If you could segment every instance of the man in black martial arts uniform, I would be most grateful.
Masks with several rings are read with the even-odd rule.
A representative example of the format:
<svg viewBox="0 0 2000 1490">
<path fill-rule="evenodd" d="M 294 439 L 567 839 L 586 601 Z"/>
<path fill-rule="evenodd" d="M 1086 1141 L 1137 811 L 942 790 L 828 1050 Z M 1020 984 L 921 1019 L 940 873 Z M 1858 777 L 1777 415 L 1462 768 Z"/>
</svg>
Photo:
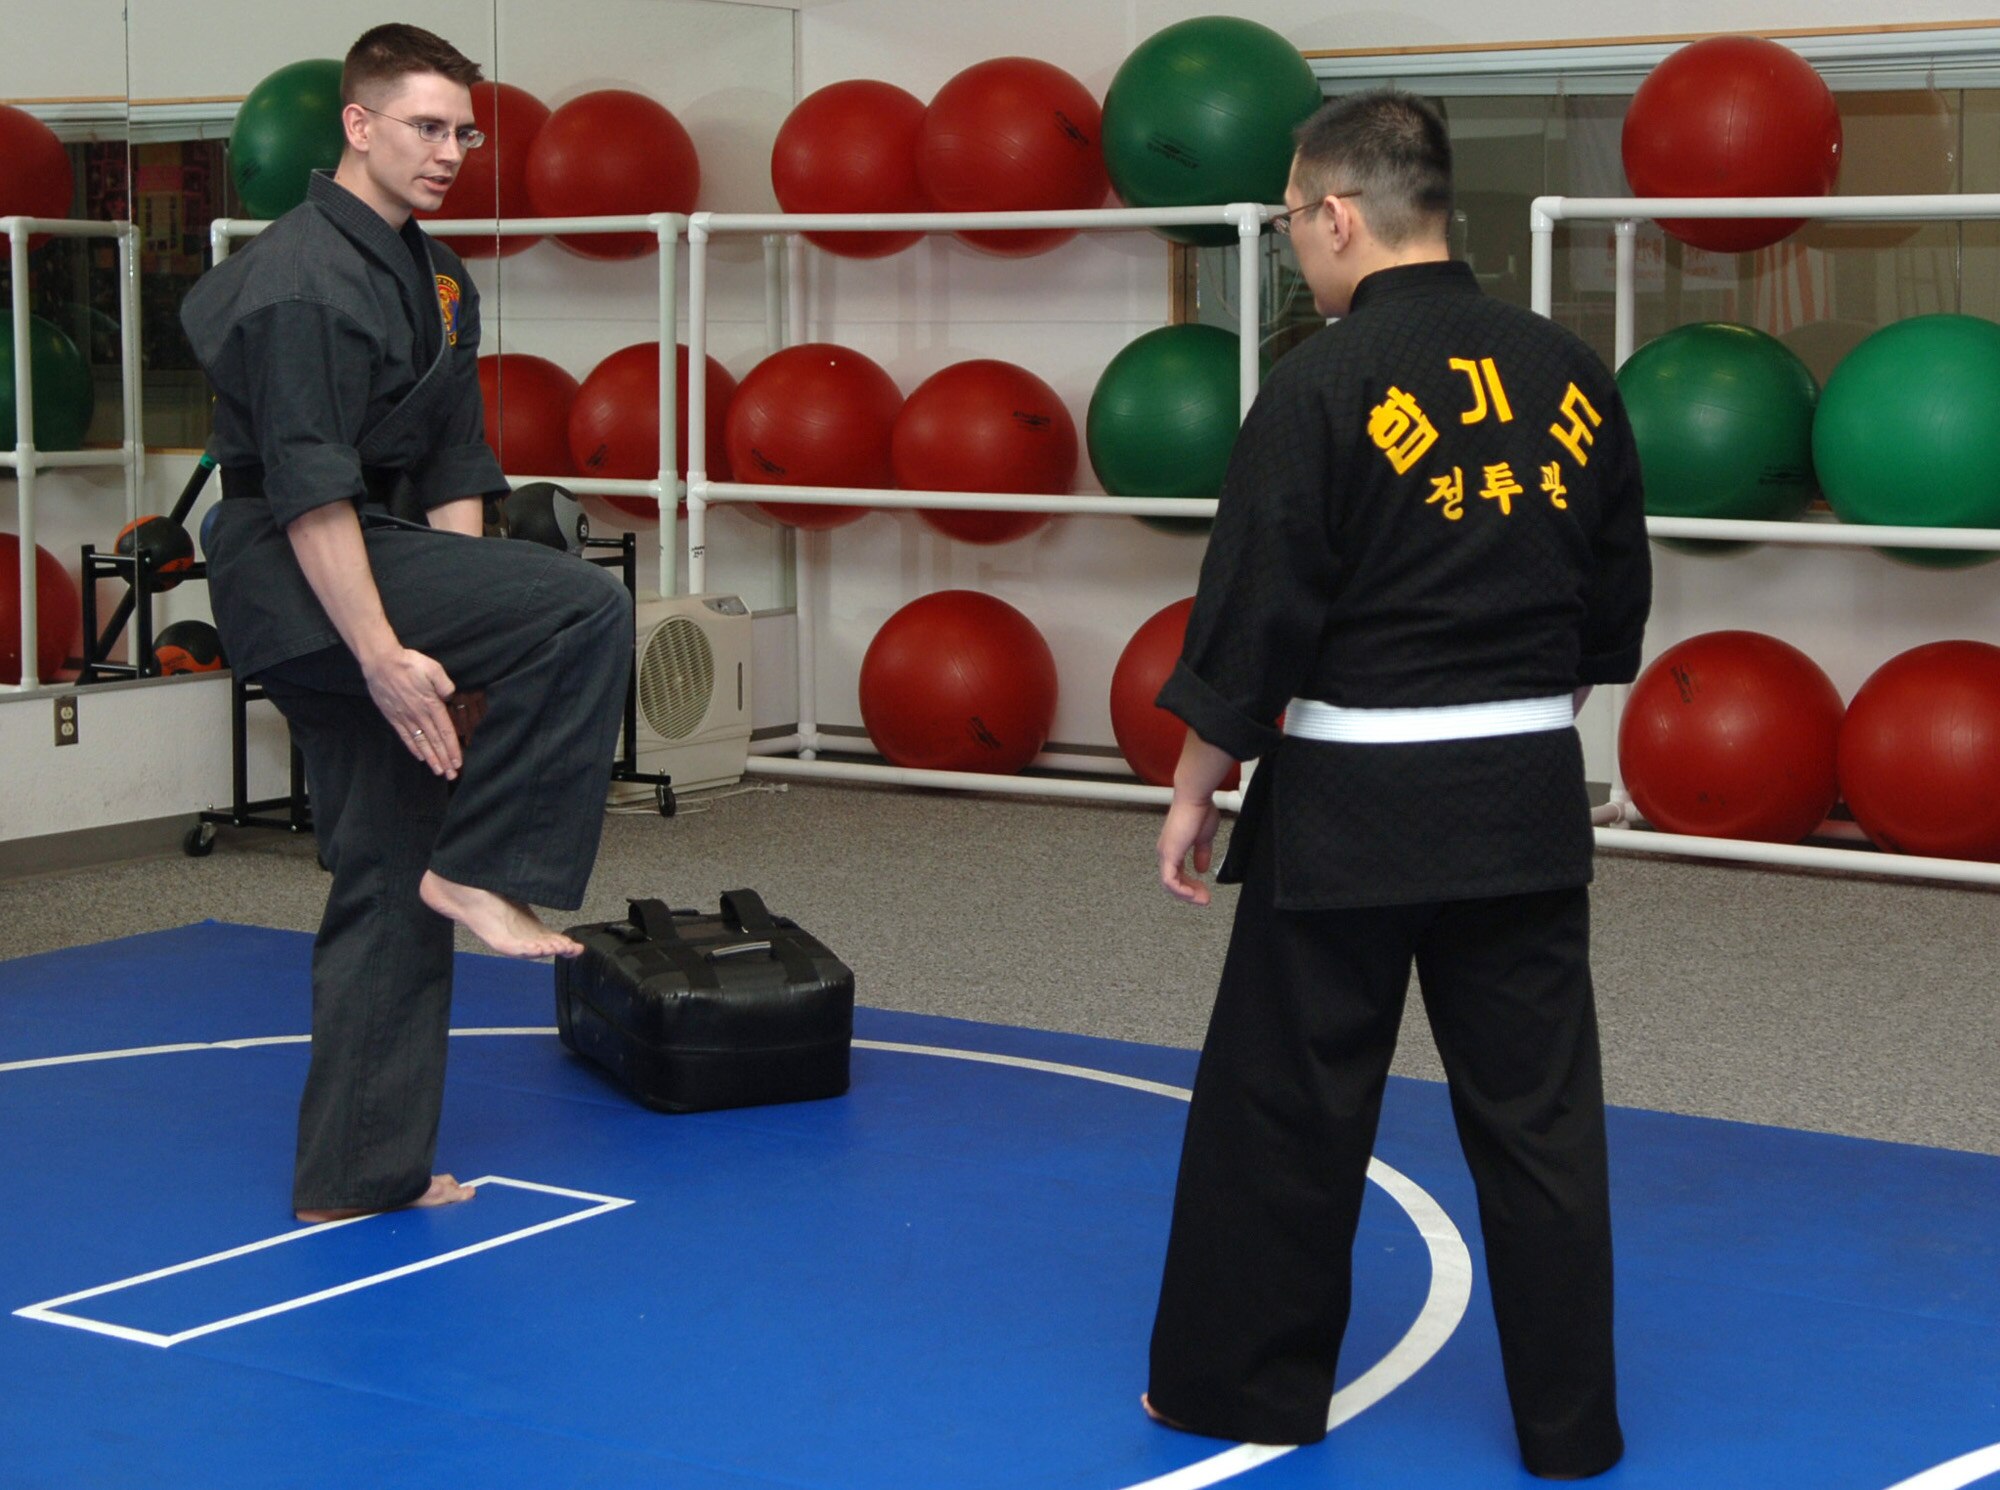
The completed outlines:
<svg viewBox="0 0 2000 1490">
<path fill-rule="evenodd" d="M 1410 969 L 1414 961 L 1478 1197 L 1506 1379 L 1526 1467 L 1559 1479 L 1602 1472 L 1622 1455 L 1613 1373 L 1610 1240 L 1600 1067 L 1588 955 L 1589 808 L 1574 714 L 1590 684 L 1633 678 L 1651 594 L 1639 467 L 1612 375 L 1578 338 L 1529 312 L 1489 300 L 1445 245 L 1452 190 L 1449 139 L 1436 113 L 1410 95 L 1378 93 L 1328 105 L 1301 129 L 1283 220 L 1320 313 L 1342 318 L 1282 359 L 1248 415 L 1234 451 L 1181 660 L 1158 700 L 1190 725 L 1158 854 L 1167 890 L 1205 904 L 1218 784 L 1233 760 L 1261 758 L 1219 877 L 1243 887 L 1192 1100 L 1151 1357 L 1149 1411 L 1188 1431 L 1260 1442 L 1304 1444 L 1324 1436 L 1337 1352 L 1349 1313 L 1351 1245 Z"/>
<path fill-rule="evenodd" d="M 215 617 L 236 670 L 265 686 L 304 752 L 317 840 L 334 877 L 313 960 L 313 1057 L 301 1108 L 293 1209 L 306 1221 L 466 1198 L 472 1191 L 431 1170 L 443 1090 L 455 921 L 503 954 L 534 958 L 580 951 L 529 907 L 579 905 L 596 849 L 631 657 L 630 599 L 606 570 L 536 544 L 481 540 L 483 499 L 507 487 L 481 432 L 478 296 L 457 256 L 416 227 L 412 211 L 439 209 L 468 149 L 479 147 L 469 90 L 481 71 L 447 42 L 415 27 L 390 24 L 364 34 L 346 58 L 342 87 L 345 150 L 336 171 L 313 176 L 306 201 L 203 277 L 184 302 L 183 323 L 217 394 L 213 443 L 225 495 L 207 550 Z M 456 204 L 467 217 L 491 214 L 492 202 Z"/>
</svg>

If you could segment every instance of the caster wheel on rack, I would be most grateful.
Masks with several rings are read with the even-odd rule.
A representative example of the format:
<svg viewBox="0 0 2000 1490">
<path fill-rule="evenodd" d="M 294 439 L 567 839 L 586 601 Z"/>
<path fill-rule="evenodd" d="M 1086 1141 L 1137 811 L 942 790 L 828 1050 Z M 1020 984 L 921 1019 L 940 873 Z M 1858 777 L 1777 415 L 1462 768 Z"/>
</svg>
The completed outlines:
<svg viewBox="0 0 2000 1490">
<path fill-rule="evenodd" d="M 667 784 L 657 784 L 655 791 L 657 810 L 662 817 L 673 818 L 677 811 L 677 801 L 673 789 Z"/>
<path fill-rule="evenodd" d="M 206 857 L 212 852 L 217 836 L 216 826 L 209 823 L 198 823 L 187 831 L 182 840 L 181 846 L 184 854 L 190 857 Z"/>
</svg>

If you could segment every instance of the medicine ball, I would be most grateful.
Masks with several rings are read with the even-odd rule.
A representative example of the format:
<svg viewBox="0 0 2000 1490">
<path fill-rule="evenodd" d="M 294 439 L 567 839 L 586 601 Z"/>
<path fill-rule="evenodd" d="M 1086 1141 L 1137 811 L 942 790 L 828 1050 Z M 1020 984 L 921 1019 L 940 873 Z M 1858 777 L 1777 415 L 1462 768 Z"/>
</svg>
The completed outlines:
<svg viewBox="0 0 2000 1490">
<path fill-rule="evenodd" d="M 575 497 L 565 487 L 549 482 L 534 482 L 515 489 L 502 502 L 508 537 L 536 542 L 572 554 L 580 553 L 589 535 L 588 517 Z"/>
<path fill-rule="evenodd" d="M 162 592 L 175 588 L 183 575 L 194 564 L 194 544 L 184 527 L 162 516 L 150 515 L 136 519 L 120 530 L 115 541 L 115 552 L 122 557 L 140 557 L 151 572 L 153 591 Z"/>
<path fill-rule="evenodd" d="M 161 675 L 218 671 L 226 665 L 217 629 L 208 622 L 190 619 L 173 623 L 161 630 L 154 639 L 152 659 L 156 672 Z"/>
</svg>

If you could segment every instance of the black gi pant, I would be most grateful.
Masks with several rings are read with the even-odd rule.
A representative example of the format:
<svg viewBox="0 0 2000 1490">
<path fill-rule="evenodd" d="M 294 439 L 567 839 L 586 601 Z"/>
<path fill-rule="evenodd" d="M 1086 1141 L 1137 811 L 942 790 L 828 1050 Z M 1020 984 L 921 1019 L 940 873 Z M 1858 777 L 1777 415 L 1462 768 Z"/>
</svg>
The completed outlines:
<svg viewBox="0 0 2000 1490">
<path fill-rule="evenodd" d="M 357 662 L 343 645 L 279 663 L 258 678 L 286 718 L 305 758 L 316 836 L 333 881 L 313 956 L 312 1060 L 301 1105 L 293 1200 L 295 1209 L 386 1208 L 413 1201 L 429 1187 L 443 1093 L 453 965 L 453 925 L 421 903 L 417 889 L 425 870 L 517 900 L 568 909 L 580 905 L 597 848 L 632 656 L 632 615 L 627 591 L 608 570 L 542 546 L 369 521 L 364 540 L 389 620 L 402 644 L 437 659 L 460 690 L 484 689 L 488 705 L 453 784 L 413 757 L 370 699 Z"/>
<path fill-rule="evenodd" d="M 1606 1469 L 1622 1455 L 1613 1380 L 1611 1252 L 1600 1063 L 1589 965 L 1587 889 L 1421 905 L 1295 912 L 1274 909 L 1270 833 L 1253 850 L 1192 1097 L 1151 1355 L 1150 1402 L 1167 1417 L 1196 1432 L 1263 1443 L 1308 1443 L 1322 1439 L 1351 1295 L 1351 1249 L 1412 960 L 1446 1072 L 1458 1133 L 1476 1185 L 1491 1292 L 1517 1435 L 1529 1470 L 1579 1476 Z"/>
</svg>

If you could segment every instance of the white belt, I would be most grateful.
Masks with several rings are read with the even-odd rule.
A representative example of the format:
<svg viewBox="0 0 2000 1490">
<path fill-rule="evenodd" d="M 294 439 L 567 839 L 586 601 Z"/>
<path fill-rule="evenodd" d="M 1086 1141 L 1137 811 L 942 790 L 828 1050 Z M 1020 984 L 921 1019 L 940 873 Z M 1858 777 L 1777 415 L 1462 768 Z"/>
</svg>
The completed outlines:
<svg viewBox="0 0 2000 1490">
<path fill-rule="evenodd" d="M 1287 735 L 1328 742 L 1375 744 L 1432 742 L 1531 733 L 1571 727 L 1575 717 L 1572 695 L 1461 705 L 1409 708 L 1350 708 L 1308 699 L 1293 699 L 1286 709 L 1282 731 Z"/>
</svg>

